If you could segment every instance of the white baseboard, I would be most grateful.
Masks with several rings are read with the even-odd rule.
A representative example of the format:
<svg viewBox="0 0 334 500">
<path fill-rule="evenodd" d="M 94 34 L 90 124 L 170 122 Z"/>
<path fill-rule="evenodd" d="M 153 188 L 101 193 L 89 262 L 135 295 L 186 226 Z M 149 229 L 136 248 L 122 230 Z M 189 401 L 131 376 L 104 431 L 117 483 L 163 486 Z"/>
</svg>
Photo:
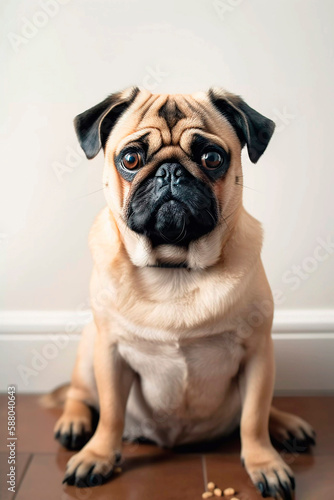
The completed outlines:
<svg viewBox="0 0 334 500">
<path fill-rule="evenodd" d="M 69 380 L 73 366 L 82 327 L 91 319 L 90 312 L 60 311 L 2 311 L 0 315 L 0 392 L 6 391 L 8 385 L 15 385 L 20 393 L 45 392 Z M 276 392 L 297 394 L 312 393 L 334 393 L 334 310 L 287 310 L 276 312 L 273 329 L 277 370 L 276 381 Z"/>
</svg>

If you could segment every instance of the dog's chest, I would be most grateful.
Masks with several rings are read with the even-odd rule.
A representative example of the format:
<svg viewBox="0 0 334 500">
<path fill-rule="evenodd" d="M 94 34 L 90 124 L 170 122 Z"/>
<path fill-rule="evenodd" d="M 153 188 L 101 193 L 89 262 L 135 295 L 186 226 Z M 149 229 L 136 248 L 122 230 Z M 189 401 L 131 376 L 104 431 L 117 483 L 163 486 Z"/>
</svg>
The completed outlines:
<svg viewBox="0 0 334 500">
<path fill-rule="evenodd" d="M 119 346 L 120 353 L 138 374 L 140 378 L 140 384 L 143 396 L 150 407 L 156 411 L 166 411 L 181 418 L 205 418 L 210 416 L 223 405 L 238 372 L 243 353 L 242 347 L 235 340 L 235 333 L 227 332 L 222 334 L 198 338 L 194 340 L 185 342 L 164 343 L 141 341 L 129 344 L 121 342 Z"/>
</svg>

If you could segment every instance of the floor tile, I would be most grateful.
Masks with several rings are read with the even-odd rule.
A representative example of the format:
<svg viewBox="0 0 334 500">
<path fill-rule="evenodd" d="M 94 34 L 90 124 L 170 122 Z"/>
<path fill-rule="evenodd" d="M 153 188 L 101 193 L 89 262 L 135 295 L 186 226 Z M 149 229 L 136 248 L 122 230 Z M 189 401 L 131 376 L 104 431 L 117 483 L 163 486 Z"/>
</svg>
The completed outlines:
<svg viewBox="0 0 334 500">
<path fill-rule="evenodd" d="M 38 452 L 42 453 L 53 452 L 57 452 L 60 447 L 53 437 L 53 428 L 57 419 L 61 414 L 61 409 L 54 409 L 50 410 L 41 407 L 39 403 L 39 397 L 28 395 L 17 395 L 16 404 L 16 417 L 17 421 L 16 432 L 18 439 L 20 452 Z M 4 433 L 7 427 L 7 395 L 0 395 L 0 451 L 6 451 L 6 441 Z"/>
<path fill-rule="evenodd" d="M 10 471 L 8 461 L 8 452 L 0 452 L 0 496 L 1 500 L 13 500 L 14 496 L 13 492 L 8 490 L 9 484 L 7 484 L 7 480 L 9 479 L 7 475 Z M 16 457 L 15 472 L 15 493 L 19 490 L 20 483 L 29 463 L 31 456 L 29 453 L 17 453 Z"/>
</svg>

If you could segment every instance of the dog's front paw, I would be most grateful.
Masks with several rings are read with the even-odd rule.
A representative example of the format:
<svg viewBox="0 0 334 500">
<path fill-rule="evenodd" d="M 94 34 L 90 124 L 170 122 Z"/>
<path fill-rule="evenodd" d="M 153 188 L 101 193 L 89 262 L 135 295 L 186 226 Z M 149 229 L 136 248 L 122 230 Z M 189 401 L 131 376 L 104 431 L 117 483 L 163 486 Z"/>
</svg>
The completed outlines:
<svg viewBox="0 0 334 500">
<path fill-rule="evenodd" d="M 294 475 L 290 467 L 285 463 L 277 452 L 272 448 L 258 448 L 250 453 L 244 454 L 242 460 L 249 475 L 253 483 L 264 497 L 272 497 L 276 499 L 292 500 L 295 487 Z"/>
<path fill-rule="evenodd" d="M 89 487 L 101 485 L 111 478 L 113 474 L 115 466 L 120 463 L 121 456 L 118 452 L 106 454 L 101 454 L 91 448 L 87 445 L 78 453 L 72 457 L 67 464 L 66 473 L 63 482 L 69 485 L 74 485 L 78 487 Z"/>
</svg>

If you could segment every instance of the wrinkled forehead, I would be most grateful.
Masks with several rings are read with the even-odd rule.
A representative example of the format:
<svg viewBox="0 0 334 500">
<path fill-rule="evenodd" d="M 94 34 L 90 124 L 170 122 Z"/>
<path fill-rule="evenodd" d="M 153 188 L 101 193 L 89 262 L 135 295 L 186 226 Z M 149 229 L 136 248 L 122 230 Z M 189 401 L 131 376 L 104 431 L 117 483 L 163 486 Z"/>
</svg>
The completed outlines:
<svg viewBox="0 0 334 500">
<path fill-rule="evenodd" d="M 142 91 L 128 110 L 124 114 L 116 125 L 107 144 L 107 150 L 112 149 L 117 155 L 126 144 L 137 141 L 143 137 L 147 138 L 150 144 L 154 143 L 156 149 L 166 146 L 180 146 L 183 150 L 188 150 L 194 134 L 199 134 L 211 141 L 220 144 L 225 150 L 229 151 L 234 147 L 240 148 L 240 144 L 231 124 L 213 106 L 205 93 L 200 92 L 195 94 L 152 94 L 146 91 Z"/>
</svg>

